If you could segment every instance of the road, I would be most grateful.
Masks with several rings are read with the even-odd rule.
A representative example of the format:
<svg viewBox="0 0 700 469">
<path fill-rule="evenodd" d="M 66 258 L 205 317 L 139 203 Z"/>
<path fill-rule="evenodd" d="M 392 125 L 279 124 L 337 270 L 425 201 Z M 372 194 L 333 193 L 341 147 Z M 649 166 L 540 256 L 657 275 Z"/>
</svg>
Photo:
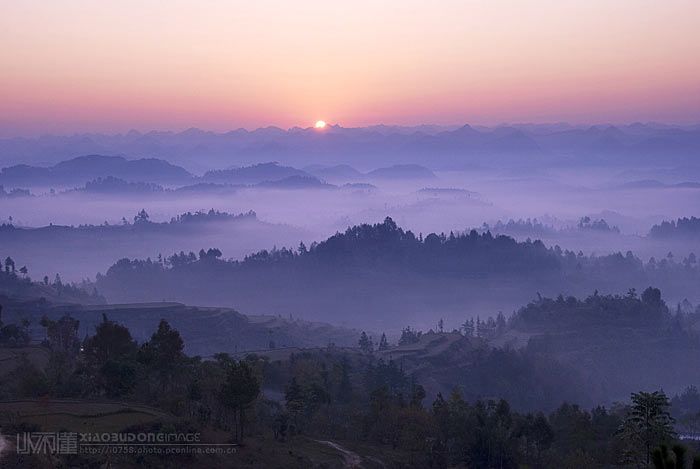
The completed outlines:
<svg viewBox="0 0 700 469">
<path fill-rule="evenodd" d="M 323 444 L 332 448 L 336 450 L 342 454 L 345 462 L 345 467 L 350 468 L 362 468 L 362 458 L 357 454 L 353 452 L 348 450 L 340 445 L 334 442 L 325 440 L 314 440 L 319 443 Z"/>
<path fill-rule="evenodd" d="M 3 453 L 9 448 L 9 444 L 8 442 L 2 434 L 1 432 L 0 434 L 0 458 L 2 457 L 2 453 Z"/>
</svg>

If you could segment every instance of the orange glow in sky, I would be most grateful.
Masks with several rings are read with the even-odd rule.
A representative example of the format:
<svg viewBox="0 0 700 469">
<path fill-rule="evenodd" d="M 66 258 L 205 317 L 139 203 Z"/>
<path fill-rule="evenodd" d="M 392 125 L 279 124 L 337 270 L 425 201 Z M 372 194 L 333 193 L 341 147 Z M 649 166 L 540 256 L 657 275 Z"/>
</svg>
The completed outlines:
<svg viewBox="0 0 700 469">
<path fill-rule="evenodd" d="M 672 0 L 452 1 L 259 1 L 253 2 L 127 0 L 118 2 L 60 0 L 4 2 L 0 19 L 0 129 L 12 134 L 169 129 L 177 130 L 194 126 L 214 130 L 267 126 L 310 126 L 320 114 L 345 126 L 376 124 L 543 122 L 624 122 L 639 121 L 700 122 L 700 1 Z"/>
</svg>

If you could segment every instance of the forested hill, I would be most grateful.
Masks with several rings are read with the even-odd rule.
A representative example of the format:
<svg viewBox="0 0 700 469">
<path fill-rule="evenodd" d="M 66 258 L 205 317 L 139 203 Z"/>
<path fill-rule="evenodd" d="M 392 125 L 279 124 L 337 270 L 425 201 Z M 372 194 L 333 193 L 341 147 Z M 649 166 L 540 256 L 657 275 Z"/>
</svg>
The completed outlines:
<svg viewBox="0 0 700 469">
<path fill-rule="evenodd" d="M 650 236 L 656 238 L 661 238 L 700 239 L 700 218 L 699 218 L 693 216 L 689 218 L 686 217 L 680 218 L 676 221 L 665 221 L 658 225 L 654 225 L 650 231 Z"/>
<path fill-rule="evenodd" d="M 693 296 L 699 276 L 697 265 L 677 263 L 670 258 L 647 266 L 631 253 L 594 257 L 546 246 L 540 241 L 518 242 L 507 236 L 493 236 L 489 233 L 431 234 L 424 237 L 402 229 L 388 217 L 380 224 L 355 226 L 307 248 L 303 243 L 295 250 L 283 248 L 255 253 L 240 261 L 224 261 L 218 249 L 203 250 L 198 254 L 181 252 L 161 261 L 122 259 L 97 278 L 97 288 L 111 301 L 143 301 L 167 299 L 206 305 L 227 305 L 253 312 L 302 314 L 315 319 L 357 321 L 362 319 L 419 321 L 425 313 L 459 315 L 509 310 L 526 302 L 538 292 L 549 294 L 585 294 L 595 290 L 624 291 L 632 287 L 642 288 L 651 284 L 659 285 L 672 297 L 678 295 Z"/>
<path fill-rule="evenodd" d="M 687 302 L 670 309 L 663 300 L 661 290 L 649 286 L 640 294 L 631 289 L 624 295 L 602 295 L 596 292 L 584 299 L 560 296 L 553 298 L 540 297 L 521 308 L 509 319 L 506 332 L 495 342 L 513 347 L 526 344 L 529 352 L 546 355 L 563 365 L 575 369 L 588 385 L 587 393 L 609 400 L 623 399 L 633 389 L 648 389 L 662 382 L 665 389 L 676 391 L 700 379 L 700 370 L 697 365 L 700 355 L 698 336 L 700 325 L 700 308 L 694 309 Z"/>
<path fill-rule="evenodd" d="M 475 231 L 460 235 L 430 234 L 424 238 L 409 231 L 404 231 L 388 216 L 382 224 L 364 224 L 348 228 L 344 233 L 339 233 L 318 244 L 314 243 L 308 249 L 302 243 L 296 251 L 286 249 L 260 252 L 246 257 L 240 266 L 245 269 L 252 265 L 268 264 L 279 265 L 291 265 L 295 268 L 328 267 L 339 270 L 372 269 L 397 270 L 420 273 L 441 274 L 446 276 L 457 275 L 484 275 L 495 272 L 554 271 L 561 269 L 561 260 L 555 251 L 549 250 L 539 241 L 519 243 L 507 236 L 494 237 L 488 232 L 480 235 Z"/>
</svg>

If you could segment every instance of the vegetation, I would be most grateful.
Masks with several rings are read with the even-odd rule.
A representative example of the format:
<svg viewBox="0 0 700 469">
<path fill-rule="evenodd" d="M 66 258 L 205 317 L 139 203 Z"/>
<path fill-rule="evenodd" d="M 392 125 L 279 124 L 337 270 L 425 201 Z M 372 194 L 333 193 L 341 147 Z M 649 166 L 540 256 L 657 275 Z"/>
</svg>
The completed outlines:
<svg viewBox="0 0 700 469">
<path fill-rule="evenodd" d="M 65 302 L 86 303 L 91 304 L 104 303 L 104 299 L 92 285 L 62 282 L 61 276 L 57 274 L 51 283 L 47 275 L 40 281 L 33 281 L 26 266 L 19 267 L 12 257 L 8 256 L 0 264 L 0 295 L 11 296 L 21 298 L 42 298 Z"/>
<path fill-rule="evenodd" d="M 674 221 L 664 221 L 660 224 L 653 226 L 650 231 L 650 236 L 656 238 L 697 238 L 700 234 L 700 218 L 699 218 L 693 216 L 689 218 L 687 217 L 679 218 Z"/>
<path fill-rule="evenodd" d="M 133 403 L 134 409 L 150 406 L 163 412 L 148 411 L 151 422 L 148 428 L 158 429 L 158 419 L 189 431 L 223 430 L 244 449 L 263 439 L 271 446 L 299 442 L 301 438 L 339 441 L 369 463 L 374 460 L 390 467 L 542 467 L 607 467 L 619 465 L 677 467 L 689 461 L 697 449 L 679 444 L 670 412 L 671 402 L 662 391 L 633 393 L 629 403 L 610 408 L 596 407 L 589 411 L 565 402 L 551 412 L 516 412 L 507 401 L 497 397 L 467 400 L 459 389 L 430 398 L 415 374 L 409 374 L 394 360 L 386 361 L 368 349 L 360 353 L 329 349 L 291 355 L 286 361 L 273 361 L 263 356 L 249 355 L 237 360 L 223 353 L 208 360 L 184 355 L 181 335 L 163 320 L 148 341 L 138 345 L 128 329 L 104 317 L 94 334 L 80 342 L 76 321 L 67 315 L 59 321 L 44 321 L 50 358 L 45 370 L 27 365 L 2 379 L 0 395 L 20 400 L 35 397 L 96 399 L 101 396 Z M 121 465 L 134 466 L 144 461 L 126 455 L 118 456 Z M 252 461 L 264 465 L 275 452 L 271 447 L 265 454 L 257 454 Z M 282 402 L 268 398 L 281 391 Z M 223 459 L 212 466 L 225 464 Z"/>
<path fill-rule="evenodd" d="M 700 279 L 700 267 L 691 255 L 680 263 L 669 257 L 644 263 L 630 252 L 592 257 L 555 247 L 548 248 L 540 241 L 517 241 L 507 236 L 482 233 L 416 235 L 397 226 L 389 217 L 382 224 L 354 226 L 319 243 L 301 244 L 297 249 L 285 248 L 259 251 L 240 260 L 225 260 L 200 259 L 195 252 L 181 252 L 162 259 L 121 259 L 96 278 L 97 289 L 113 301 L 151 301 L 166 298 L 197 304 L 234 304 L 245 309 L 271 310 L 286 313 L 302 311 L 309 317 L 327 320 L 329 310 L 348 316 L 359 325 L 369 318 L 391 322 L 402 320 L 401 315 L 429 310 L 438 312 L 471 309 L 474 304 L 493 303 L 496 297 L 501 303 L 499 309 L 515 307 L 524 302 L 536 291 L 549 292 L 565 291 L 581 295 L 605 284 L 607 291 L 624 291 L 633 286 L 658 285 L 671 297 L 687 294 Z M 363 295 L 351 295 L 351 290 Z"/>
</svg>

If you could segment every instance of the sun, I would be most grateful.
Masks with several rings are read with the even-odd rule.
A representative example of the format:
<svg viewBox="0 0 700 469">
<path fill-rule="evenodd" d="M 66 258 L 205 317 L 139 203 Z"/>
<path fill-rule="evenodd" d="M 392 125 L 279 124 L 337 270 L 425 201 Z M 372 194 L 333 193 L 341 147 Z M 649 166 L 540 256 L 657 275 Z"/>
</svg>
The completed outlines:
<svg viewBox="0 0 700 469">
<path fill-rule="evenodd" d="M 326 122 L 322 120 L 317 120 L 314 126 L 317 129 L 324 129 L 326 126 Z"/>
</svg>

